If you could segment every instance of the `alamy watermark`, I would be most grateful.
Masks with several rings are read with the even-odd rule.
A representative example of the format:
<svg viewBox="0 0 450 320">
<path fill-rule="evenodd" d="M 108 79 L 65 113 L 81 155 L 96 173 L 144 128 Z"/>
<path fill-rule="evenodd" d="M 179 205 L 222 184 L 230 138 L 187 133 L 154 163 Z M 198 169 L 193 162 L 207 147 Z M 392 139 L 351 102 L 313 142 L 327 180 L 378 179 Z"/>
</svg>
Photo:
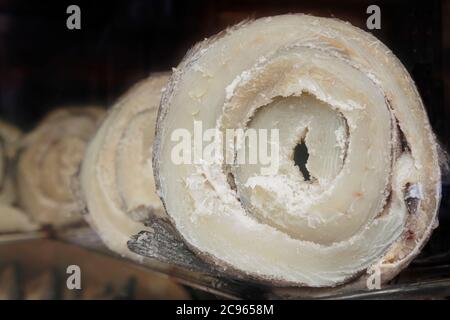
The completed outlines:
<svg viewBox="0 0 450 320">
<path fill-rule="evenodd" d="M 366 285 L 367 289 L 372 290 L 377 290 L 381 289 L 381 267 L 380 263 L 377 263 L 370 267 L 367 271 L 368 276 L 366 281 Z"/>
<path fill-rule="evenodd" d="M 279 129 L 261 129 L 249 128 L 245 129 L 239 128 L 220 130 L 216 128 L 209 128 L 205 130 L 201 121 L 194 121 L 194 127 L 192 132 L 184 128 L 175 129 L 171 134 L 171 141 L 177 142 L 171 150 L 171 159 L 174 164 L 235 164 L 239 165 L 244 164 L 259 165 L 261 175 L 273 175 L 278 173 L 280 145 L 279 138 Z"/>
<path fill-rule="evenodd" d="M 379 6 L 377 5 L 371 5 L 367 7 L 366 13 L 371 15 L 367 18 L 366 23 L 366 25 L 369 30 L 380 29 L 381 29 L 381 10 Z"/>
<path fill-rule="evenodd" d="M 81 288 L 81 268 L 77 265 L 69 265 L 66 270 L 66 273 L 69 274 L 68 279 L 67 277 L 66 283 L 67 289 L 72 290 L 80 290 Z"/>
<path fill-rule="evenodd" d="M 67 19 L 66 22 L 66 27 L 70 30 L 80 30 L 81 28 L 81 10 L 79 6 L 77 5 L 71 5 L 67 7 L 66 12 L 68 14 L 70 14 Z"/>
</svg>

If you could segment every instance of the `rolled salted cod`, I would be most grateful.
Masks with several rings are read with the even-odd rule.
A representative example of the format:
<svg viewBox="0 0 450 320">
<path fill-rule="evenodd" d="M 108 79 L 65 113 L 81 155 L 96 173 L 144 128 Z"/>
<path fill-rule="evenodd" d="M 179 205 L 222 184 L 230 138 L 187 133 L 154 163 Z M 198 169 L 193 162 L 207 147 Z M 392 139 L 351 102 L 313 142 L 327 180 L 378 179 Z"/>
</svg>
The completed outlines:
<svg viewBox="0 0 450 320">
<path fill-rule="evenodd" d="M 153 160 L 157 188 L 173 226 L 191 249 L 203 259 L 229 272 L 270 283 L 312 287 L 332 287 L 355 279 L 364 280 L 367 270 L 378 267 L 382 283 L 392 278 L 418 254 L 436 224 L 436 214 L 440 198 L 440 172 L 437 147 L 423 104 L 411 76 L 391 51 L 373 36 L 343 21 L 304 15 L 283 15 L 242 23 L 196 45 L 175 70 L 163 95 L 158 118 Z"/>
<path fill-rule="evenodd" d="M 89 145 L 82 163 L 80 175 L 81 198 L 85 207 L 87 221 L 97 232 L 108 247 L 122 255 L 134 258 L 140 258 L 128 249 L 127 243 L 132 236 L 143 230 L 148 230 L 145 224 L 149 217 L 161 217 L 165 216 L 161 201 L 156 194 L 151 160 L 154 131 L 161 91 L 168 79 L 169 75 L 161 72 L 141 81 L 124 94 L 111 109 Z"/>
<path fill-rule="evenodd" d="M 18 162 L 17 178 L 18 184 L 19 204 L 38 224 L 50 224 L 56 226 L 69 225 L 83 220 L 79 208 L 79 204 L 73 190 L 72 181 L 77 172 L 84 153 L 87 142 L 95 132 L 99 121 L 104 114 L 104 110 L 96 107 L 72 107 L 54 110 L 31 132 L 25 136 L 22 142 Z"/>
<path fill-rule="evenodd" d="M 37 225 L 30 220 L 29 216 L 17 208 L 13 207 L 13 205 L 16 200 L 15 165 L 15 160 L 20 139 L 22 135 L 21 131 L 17 128 L 0 120 L 0 234 L 6 233 L 31 231 L 36 229 Z"/>
</svg>

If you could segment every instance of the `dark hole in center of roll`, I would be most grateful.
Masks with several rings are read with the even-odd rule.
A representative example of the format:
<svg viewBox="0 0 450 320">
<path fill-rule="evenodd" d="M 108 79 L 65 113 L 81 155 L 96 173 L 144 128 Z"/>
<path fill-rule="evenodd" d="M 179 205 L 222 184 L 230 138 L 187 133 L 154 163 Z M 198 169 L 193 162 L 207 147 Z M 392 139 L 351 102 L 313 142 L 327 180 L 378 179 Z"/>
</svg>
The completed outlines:
<svg viewBox="0 0 450 320">
<path fill-rule="evenodd" d="M 296 145 L 296 146 L 294 150 L 294 160 L 295 164 L 299 169 L 303 176 L 305 180 L 306 181 L 310 181 L 310 174 L 306 167 L 307 159 L 308 161 L 309 155 L 308 150 L 306 145 L 303 141 Z"/>
</svg>

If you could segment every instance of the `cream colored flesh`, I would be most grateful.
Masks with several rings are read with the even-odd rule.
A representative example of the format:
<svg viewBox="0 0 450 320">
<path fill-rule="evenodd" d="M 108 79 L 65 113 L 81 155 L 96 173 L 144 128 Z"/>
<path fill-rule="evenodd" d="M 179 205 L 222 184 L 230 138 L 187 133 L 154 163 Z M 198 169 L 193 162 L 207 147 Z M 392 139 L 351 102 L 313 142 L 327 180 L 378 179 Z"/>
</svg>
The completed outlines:
<svg viewBox="0 0 450 320">
<path fill-rule="evenodd" d="M 25 232 L 36 230 L 39 226 L 35 223 L 30 220 L 30 217 L 18 209 L 11 206 L 0 204 L 0 234 L 4 233 Z"/>
<path fill-rule="evenodd" d="M 168 75 L 161 74 L 152 76 L 140 82 L 127 92 L 113 107 L 90 143 L 83 161 L 80 175 L 82 196 L 88 213 L 86 217 L 88 221 L 98 233 L 109 248 L 121 254 L 136 257 L 127 248 L 127 242 L 132 235 L 147 229 L 142 222 L 151 214 L 158 216 L 165 215 L 161 202 L 155 192 L 151 159 L 153 138 L 158 106 L 162 89 L 168 79 Z"/>
<path fill-rule="evenodd" d="M 0 203 L 7 204 L 13 203 L 16 199 L 16 190 L 14 181 L 13 166 L 14 160 L 16 156 L 18 144 L 22 134 L 19 129 L 7 123 L 0 121 Z"/>
<path fill-rule="evenodd" d="M 69 108 L 59 109 L 53 112 L 48 116 L 29 134 L 22 140 L 17 174 L 19 198 L 19 205 L 36 220 L 39 224 L 49 224 L 57 226 L 66 225 L 80 221 L 81 216 L 77 202 L 72 190 L 72 180 L 77 171 L 82 160 L 87 142 L 96 129 L 98 123 L 104 113 L 103 109 L 88 107 L 84 108 Z"/>
<path fill-rule="evenodd" d="M 221 35 L 197 45 L 176 69 L 162 98 L 153 158 L 157 186 L 168 213 L 181 235 L 193 248 L 221 264 L 260 279 L 313 287 L 328 287 L 347 282 L 373 265 L 380 265 L 384 282 L 392 277 L 416 255 L 428 237 L 434 224 L 440 195 L 440 175 L 436 145 L 423 105 L 412 80 L 399 61 L 381 42 L 359 29 L 337 20 L 301 15 L 286 15 L 256 20 L 230 29 Z M 200 164 L 174 164 L 170 155 L 177 142 L 170 139 L 173 131 L 183 127 L 193 133 L 194 121 L 201 121 L 204 129 L 215 128 L 222 131 L 232 128 L 280 128 L 280 170 L 274 175 L 260 175 L 261 165 L 227 165 L 204 162 Z M 307 167 L 313 179 L 307 182 L 292 161 L 292 151 L 300 140 L 304 140 L 310 153 Z M 411 186 L 421 189 L 416 210 L 411 215 L 406 204 L 406 189 Z M 408 145 L 401 145 L 400 131 Z M 229 184 L 230 173 L 236 188 Z"/>
</svg>

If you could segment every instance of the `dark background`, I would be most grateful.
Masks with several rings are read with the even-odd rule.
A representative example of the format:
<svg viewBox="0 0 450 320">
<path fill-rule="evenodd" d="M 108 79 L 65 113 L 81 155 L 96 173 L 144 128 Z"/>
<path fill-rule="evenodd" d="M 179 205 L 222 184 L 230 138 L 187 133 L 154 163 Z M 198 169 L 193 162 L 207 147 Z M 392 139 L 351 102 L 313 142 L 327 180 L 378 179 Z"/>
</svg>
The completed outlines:
<svg viewBox="0 0 450 320">
<path fill-rule="evenodd" d="M 185 53 L 194 43 L 244 19 L 293 12 L 299 12 L 343 19 L 366 31 L 366 7 L 372 3 L 381 7 L 381 30 L 373 30 L 374 35 L 382 41 L 400 58 L 415 80 L 428 112 L 433 129 L 446 149 L 450 150 L 450 0 L 401 1 L 329 0 L 246 0 L 216 1 L 198 0 L 186 1 L 164 0 L 84 1 L 79 0 L 65 1 L 0 0 L 0 118 L 15 124 L 26 130 L 31 128 L 51 109 L 70 104 L 96 104 L 108 106 L 133 83 L 154 71 L 164 71 L 176 66 Z M 441 225 L 434 234 L 422 255 L 425 260 L 419 258 L 416 263 L 428 263 L 426 256 L 440 256 L 440 263 L 450 263 L 450 225 L 449 202 L 450 186 L 446 183 L 443 187 L 443 200 L 440 216 Z M 66 25 L 66 9 L 71 3 L 81 7 L 81 30 L 67 30 Z"/>
</svg>

